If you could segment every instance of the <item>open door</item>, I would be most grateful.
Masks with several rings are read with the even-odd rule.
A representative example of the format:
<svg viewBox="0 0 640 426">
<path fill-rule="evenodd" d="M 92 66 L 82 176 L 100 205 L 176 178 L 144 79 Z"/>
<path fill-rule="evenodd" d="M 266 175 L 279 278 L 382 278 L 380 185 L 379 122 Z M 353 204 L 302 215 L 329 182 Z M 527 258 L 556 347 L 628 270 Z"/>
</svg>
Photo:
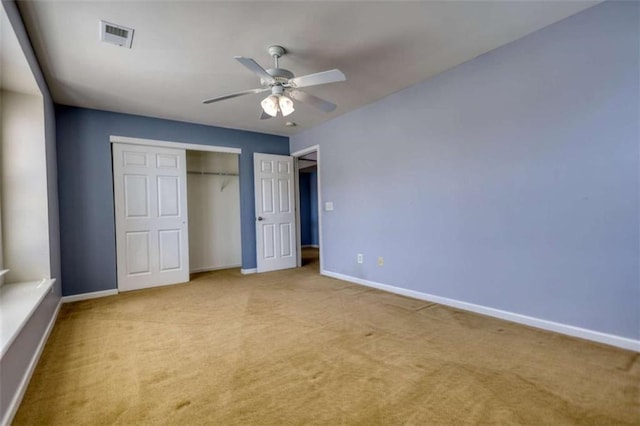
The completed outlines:
<svg viewBox="0 0 640 426">
<path fill-rule="evenodd" d="M 185 150 L 113 143 L 114 194 L 116 230 L 118 291 L 127 291 L 189 281 L 186 173 Z"/>
<path fill-rule="evenodd" d="M 254 177 L 255 189 L 256 233 L 257 272 L 263 272 L 296 267 L 297 258 L 294 189 L 294 173 L 293 158 L 288 156 L 254 153 Z"/>
</svg>

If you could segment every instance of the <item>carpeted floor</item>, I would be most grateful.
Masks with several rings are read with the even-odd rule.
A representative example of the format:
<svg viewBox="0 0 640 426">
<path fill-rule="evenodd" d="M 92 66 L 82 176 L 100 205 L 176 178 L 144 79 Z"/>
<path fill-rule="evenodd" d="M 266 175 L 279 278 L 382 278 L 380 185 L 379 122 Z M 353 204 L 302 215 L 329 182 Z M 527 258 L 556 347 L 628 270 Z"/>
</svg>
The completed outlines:
<svg viewBox="0 0 640 426">
<path fill-rule="evenodd" d="M 64 305 L 19 411 L 14 424 L 92 425 L 97 424 L 280 424 L 284 425 L 321 424 L 530 424 L 534 425 L 583 424 L 640 424 L 640 360 L 638 354 L 403 297 L 320 276 L 310 254 L 304 268 L 242 277 L 237 269 L 198 274 L 190 283 Z"/>
</svg>

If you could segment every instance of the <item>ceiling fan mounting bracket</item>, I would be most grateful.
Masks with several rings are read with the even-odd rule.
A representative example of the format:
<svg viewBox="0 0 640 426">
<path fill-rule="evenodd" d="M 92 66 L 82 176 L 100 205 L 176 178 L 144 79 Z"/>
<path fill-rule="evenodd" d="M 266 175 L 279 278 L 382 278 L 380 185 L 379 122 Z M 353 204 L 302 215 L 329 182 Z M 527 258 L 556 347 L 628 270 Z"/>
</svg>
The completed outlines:
<svg viewBox="0 0 640 426">
<path fill-rule="evenodd" d="M 287 52 L 286 51 L 283 47 L 275 45 L 273 45 L 268 48 L 269 55 L 273 57 L 278 58 L 285 54 Z"/>
</svg>

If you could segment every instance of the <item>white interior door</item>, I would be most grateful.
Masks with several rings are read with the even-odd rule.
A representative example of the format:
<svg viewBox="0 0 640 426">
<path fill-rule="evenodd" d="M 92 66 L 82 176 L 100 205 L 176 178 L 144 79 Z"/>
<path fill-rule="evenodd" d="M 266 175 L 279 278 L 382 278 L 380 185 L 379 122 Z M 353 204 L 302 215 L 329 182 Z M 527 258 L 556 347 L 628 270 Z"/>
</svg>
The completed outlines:
<svg viewBox="0 0 640 426">
<path fill-rule="evenodd" d="M 262 272 L 296 267 L 296 247 L 294 187 L 294 175 L 293 158 L 288 156 L 254 153 L 254 171 L 256 215 L 257 271 Z"/>
<path fill-rule="evenodd" d="M 186 169 L 185 150 L 113 143 L 114 192 L 116 228 L 118 291 L 126 291 L 189 281 Z"/>
</svg>

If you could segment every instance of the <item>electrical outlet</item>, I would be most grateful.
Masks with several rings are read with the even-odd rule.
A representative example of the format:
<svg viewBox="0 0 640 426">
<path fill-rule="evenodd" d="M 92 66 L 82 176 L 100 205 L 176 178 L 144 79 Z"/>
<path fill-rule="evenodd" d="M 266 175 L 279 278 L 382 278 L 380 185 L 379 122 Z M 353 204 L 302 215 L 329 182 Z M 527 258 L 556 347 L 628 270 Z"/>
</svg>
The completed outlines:
<svg viewBox="0 0 640 426">
<path fill-rule="evenodd" d="M 357 263 L 362 264 L 363 262 L 363 254 L 357 254 Z"/>
<path fill-rule="evenodd" d="M 379 256 L 377 262 L 378 266 L 384 266 L 384 258 L 381 256 Z"/>
</svg>

